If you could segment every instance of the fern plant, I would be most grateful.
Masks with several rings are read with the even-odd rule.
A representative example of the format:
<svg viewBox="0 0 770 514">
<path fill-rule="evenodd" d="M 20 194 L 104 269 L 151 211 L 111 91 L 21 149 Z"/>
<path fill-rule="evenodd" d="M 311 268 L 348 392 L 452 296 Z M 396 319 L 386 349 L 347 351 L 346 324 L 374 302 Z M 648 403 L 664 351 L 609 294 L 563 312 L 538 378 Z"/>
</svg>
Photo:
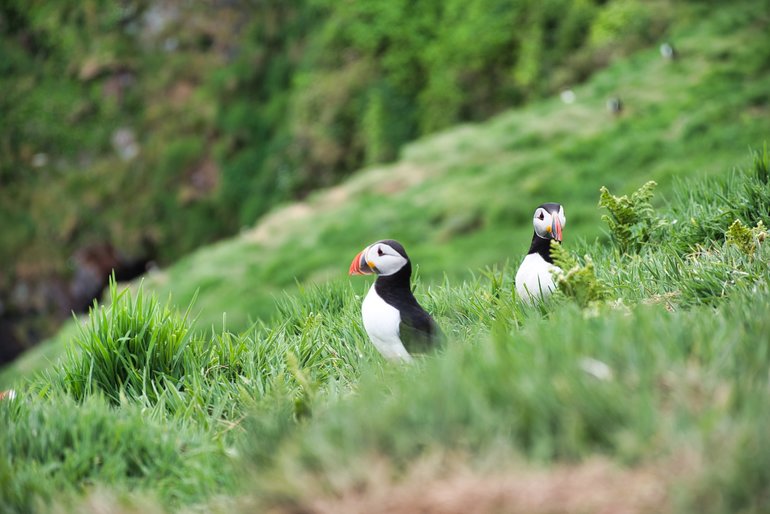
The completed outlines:
<svg viewBox="0 0 770 514">
<path fill-rule="evenodd" d="M 607 223 L 613 243 L 617 246 L 621 253 L 639 252 L 644 244 L 649 241 L 656 228 L 660 227 L 660 221 L 655 214 L 651 202 L 657 182 L 649 181 L 629 196 L 625 195 L 619 197 L 612 195 L 604 185 L 600 190 L 599 206 L 607 209 L 608 213 L 603 215 L 602 219 Z"/>
<path fill-rule="evenodd" d="M 759 244 L 763 242 L 767 237 L 767 230 L 761 219 L 754 228 L 745 225 L 737 218 L 731 225 L 725 233 L 725 238 L 728 243 L 737 246 L 745 255 L 753 256 Z"/>
<path fill-rule="evenodd" d="M 561 269 L 553 272 L 555 282 L 560 291 L 566 296 L 574 299 L 581 308 L 586 308 L 592 304 L 606 300 L 608 296 L 607 288 L 596 276 L 592 259 L 589 255 L 584 256 L 584 266 L 560 244 L 551 240 L 551 255 L 556 266 Z"/>
</svg>

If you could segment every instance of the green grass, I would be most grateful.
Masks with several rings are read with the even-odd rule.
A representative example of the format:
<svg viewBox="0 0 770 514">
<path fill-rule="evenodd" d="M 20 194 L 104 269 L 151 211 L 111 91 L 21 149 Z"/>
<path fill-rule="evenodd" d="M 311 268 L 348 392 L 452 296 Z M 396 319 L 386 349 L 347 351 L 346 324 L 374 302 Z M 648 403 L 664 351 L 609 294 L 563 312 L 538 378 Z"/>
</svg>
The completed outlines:
<svg viewBox="0 0 770 514">
<path fill-rule="evenodd" d="M 91 395 L 83 401 L 77 401 L 67 394 L 51 393 L 46 401 L 34 400 L 4 403 L 0 408 L 4 431 L 0 448 L 0 494 L 3 512 L 29 512 L 43 508 L 44 501 L 55 495 L 58 502 L 74 501 L 88 488 L 96 484 L 125 492 L 143 491 L 149 496 L 168 503 L 201 501 L 229 490 L 234 480 L 233 468 L 223 446 L 193 424 L 183 420 L 159 419 L 151 417 L 138 404 L 125 402 L 115 409 L 100 395 Z"/>
<path fill-rule="evenodd" d="M 702 459 L 690 482 L 681 476 L 667 486 L 685 497 L 679 511 L 688 512 L 701 502 L 707 512 L 763 512 L 767 489 L 767 433 L 758 429 L 768 419 L 766 366 L 768 362 L 767 336 L 768 285 L 766 278 L 755 292 L 739 295 L 716 310 L 702 307 L 672 315 L 662 306 L 638 306 L 629 312 L 605 309 L 590 319 L 571 305 L 559 305 L 548 319 L 526 323 L 520 331 L 503 332 L 471 344 L 454 344 L 444 355 L 406 372 L 364 377 L 353 399 L 333 403 L 318 415 L 315 422 L 284 442 L 277 453 L 275 477 L 256 476 L 255 484 L 270 483 L 259 495 L 271 502 L 305 505 L 321 497 L 334 498 L 357 492 L 366 495 L 357 484 L 367 483 L 372 462 L 386 461 L 395 476 L 428 457 L 463 455 L 471 469 L 506 466 L 502 463 L 521 460 L 538 463 L 578 462 L 600 453 L 630 468 L 692 452 Z M 593 376 L 586 362 L 604 363 L 612 374 Z M 246 444 L 259 446 L 257 439 Z"/>
<path fill-rule="evenodd" d="M 597 277 L 609 292 L 608 299 L 581 307 L 571 294 L 559 294 L 549 304 L 528 308 L 518 302 L 513 284 L 514 266 L 492 267 L 468 281 L 416 286 L 419 299 L 435 316 L 449 338 L 448 347 L 409 366 L 388 365 L 377 356 L 360 327 L 359 310 L 364 287 L 342 280 L 311 286 L 279 299 L 276 322 L 256 324 L 240 335 L 218 329 L 211 334 L 194 330 L 186 314 L 165 306 L 146 293 L 112 289 L 109 305 L 95 308 L 60 365 L 20 387 L 20 399 L 0 403 L 7 430 L 0 433 L 0 446 L 6 458 L 3 504 L 20 511 L 56 503 L 77 510 L 80 501 L 99 490 L 115 491 L 130 504 L 147 498 L 165 508 L 217 506 L 222 494 L 236 497 L 235 505 L 300 509 L 321 498 L 341 498 L 376 480 L 382 465 L 395 487 L 399 477 L 427 458 L 459 459 L 470 473 L 506 469 L 511 462 L 578 464 L 599 453 L 630 470 L 644 465 L 668 474 L 665 462 L 697 455 L 687 477 L 666 482 L 673 511 L 762 512 L 767 492 L 767 434 L 759 429 L 770 417 L 768 392 L 770 280 L 770 249 L 759 231 L 752 249 L 724 239 L 731 217 L 712 218 L 730 208 L 743 209 L 740 219 L 747 227 L 770 221 L 766 153 L 749 169 L 729 176 L 730 192 L 714 199 L 717 181 L 684 182 L 677 191 L 693 194 L 691 206 L 665 205 L 647 215 L 667 220 L 698 209 L 711 223 L 709 232 L 680 230 L 677 224 L 659 224 L 656 240 L 630 255 L 601 242 L 580 245 L 576 252 L 593 257 Z M 441 479 L 435 469 L 427 477 Z"/>
<path fill-rule="evenodd" d="M 653 48 L 617 63 L 578 90 L 578 104 L 567 106 L 551 100 L 500 116 L 485 125 L 461 127 L 408 147 L 397 166 L 364 170 L 341 186 L 280 210 L 237 238 L 201 250 L 125 292 L 113 287 L 107 300 L 67 336 L 74 344 L 53 343 L 47 353 L 61 355 L 40 374 L 16 371 L 17 401 L 0 402 L 0 503 L 6 511 L 78 510 L 107 490 L 108 507 L 144 510 L 145 501 L 160 509 L 310 511 L 321 500 L 332 507 L 348 495 L 366 496 L 379 481 L 395 489 L 404 477 L 442 480 L 441 462 L 460 463 L 468 474 L 509 473 L 512 466 L 536 467 L 579 466 L 600 454 L 624 470 L 644 469 L 661 480 L 668 512 L 765 512 L 770 480 L 768 376 L 770 319 L 770 251 L 759 227 L 748 245 L 726 235 L 737 218 L 747 227 L 770 226 L 770 193 L 767 152 L 747 153 L 745 147 L 762 145 L 769 128 L 757 96 L 770 67 L 754 41 L 762 27 L 747 22 L 747 8 L 714 8 L 713 17 L 685 22 L 673 37 L 683 57 L 675 63 L 662 62 Z M 349 261 L 362 246 L 386 236 L 402 239 L 419 269 L 414 292 L 448 335 L 448 347 L 407 367 L 385 364 L 369 344 L 360 323 L 360 303 L 370 281 L 343 278 Z M 585 273 L 546 305 L 527 308 L 516 299 L 513 276 L 531 235 L 531 210 L 543 200 L 560 200 L 567 208 L 566 245 L 579 272 L 590 256 L 596 276 Z M 619 248 L 623 227 L 604 228 L 597 202 L 602 184 L 613 194 L 629 194 L 652 178 L 660 184 L 638 227 L 630 216 L 632 244 Z M 603 111 L 603 98 L 622 86 L 629 111 L 616 120 Z M 595 279 L 608 294 L 603 301 L 588 301 L 582 293 Z"/>
</svg>

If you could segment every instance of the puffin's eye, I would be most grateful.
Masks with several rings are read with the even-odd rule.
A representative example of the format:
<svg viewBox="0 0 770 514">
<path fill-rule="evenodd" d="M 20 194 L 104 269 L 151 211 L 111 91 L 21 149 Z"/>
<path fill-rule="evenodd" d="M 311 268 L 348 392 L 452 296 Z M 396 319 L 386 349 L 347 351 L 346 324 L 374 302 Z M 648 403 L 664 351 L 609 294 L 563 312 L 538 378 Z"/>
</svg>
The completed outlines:
<svg viewBox="0 0 770 514">
<path fill-rule="evenodd" d="M 544 220 L 544 216 L 543 212 L 540 212 L 538 216 L 539 221 L 540 220 Z"/>
<path fill-rule="evenodd" d="M 378 256 L 382 256 L 384 253 L 381 248 L 382 247 L 378 247 L 377 251 L 378 255 Z"/>
</svg>

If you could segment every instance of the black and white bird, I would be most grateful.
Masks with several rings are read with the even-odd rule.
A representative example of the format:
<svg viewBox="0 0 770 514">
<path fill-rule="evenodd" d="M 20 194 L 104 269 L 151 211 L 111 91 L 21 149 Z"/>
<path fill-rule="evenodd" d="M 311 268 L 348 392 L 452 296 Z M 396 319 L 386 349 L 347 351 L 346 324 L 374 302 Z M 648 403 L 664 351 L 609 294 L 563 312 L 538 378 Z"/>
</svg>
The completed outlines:
<svg viewBox="0 0 770 514">
<path fill-rule="evenodd" d="M 544 203 L 536 208 L 533 219 L 534 233 L 529 251 L 522 262 L 516 274 L 515 283 L 518 296 L 525 302 L 531 304 L 538 300 L 545 300 L 555 288 L 552 272 L 559 269 L 553 262 L 551 255 L 551 240 L 562 241 L 562 230 L 566 223 L 566 219 L 563 206 L 557 203 Z"/>
<path fill-rule="evenodd" d="M 425 351 L 437 346 L 441 338 L 441 331 L 430 315 L 421 307 L 412 293 L 410 283 L 412 268 L 411 263 L 402 245 L 395 240 L 382 240 L 370 245 L 356 255 L 349 268 L 350 275 L 361 275 L 376 274 L 377 278 L 362 303 L 362 315 L 364 327 L 372 342 L 380 353 L 389 360 L 408 361 L 412 360 L 411 353 Z"/>
</svg>

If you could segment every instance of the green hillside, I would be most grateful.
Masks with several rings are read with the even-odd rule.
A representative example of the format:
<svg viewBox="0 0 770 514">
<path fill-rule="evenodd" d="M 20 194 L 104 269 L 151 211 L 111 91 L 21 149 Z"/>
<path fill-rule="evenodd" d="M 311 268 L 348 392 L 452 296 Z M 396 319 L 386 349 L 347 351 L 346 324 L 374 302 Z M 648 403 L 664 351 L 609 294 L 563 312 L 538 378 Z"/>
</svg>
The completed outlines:
<svg viewBox="0 0 770 514">
<path fill-rule="evenodd" d="M 770 177 L 766 141 L 770 132 L 770 11 L 757 2 L 687 5 L 665 35 L 679 51 L 677 60 L 663 60 L 655 43 L 615 62 L 575 89 L 574 104 L 552 97 L 504 113 L 484 123 L 462 125 L 405 146 L 396 164 L 363 169 L 341 184 L 275 209 L 236 237 L 196 251 L 122 291 L 116 286 L 80 327 L 73 322 L 63 335 L 31 353 L 2 375 L 1 383 L 16 386 L 18 399 L 0 402 L 0 504 L 8 512 L 68 511 L 361 512 L 765 512 L 767 507 L 770 461 L 768 378 Z M 400 239 L 419 268 L 415 294 L 448 335 L 447 347 L 406 367 L 384 363 L 369 343 L 360 322 L 360 301 L 370 279 L 347 279 L 349 260 L 366 244 L 384 237 Z M 530 240 L 532 208 L 545 200 L 564 203 L 567 217 L 560 292 L 550 303 L 529 309 L 516 298 L 512 278 Z M 636 195 L 627 207 L 613 195 L 631 194 L 650 179 L 659 183 L 652 196 Z M 625 106 L 618 115 L 607 112 L 606 100 L 618 96 Z M 597 206 L 602 185 L 610 191 Z"/>
<path fill-rule="evenodd" d="M 29 347 L 56 327 L 70 310 L 81 311 L 103 287 L 110 269 L 117 268 L 118 276 L 134 276 L 149 261 L 165 267 L 200 246 L 232 236 L 278 204 L 303 198 L 318 188 L 337 184 L 365 165 L 394 161 L 405 143 L 462 122 L 478 121 L 583 81 L 613 60 L 658 40 L 679 12 L 689 17 L 691 6 L 675 7 L 671 1 L 613 1 L 441 0 L 342 3 L 332 0 L 290 0 L 191 2 L 183 0 L 7 0 L 0 5 L 0 198 L 0 335 L 10 322 L 15 348 Z M 83 275 L 96 275 L 94 283 L 83 284 Z"/>
<path fill-rule="evenodd" d="M 624 209 L 609 200 L 609 211 L 630 221 L 612 232 L 612 243 L 592 243 L 579 249 L 589 255 L 577 261 L 565 251 L 558 262 L 568 271 L 554 300 L 538 308 L 525 308 L 516 297 L 512 281 L 515 267 L 488 270 L 475 279 L 429 287 L 417 283 L 418 297 L 449 335 L 448 347 L 411 365 L 389 365 L 379 358 L 360 327 L 360 288 L 341 281 L 311 287 L 279 301 L 277 322 L 255 326 L 241 335 L 226 332 L 200 333 L 191 328 L 188 316 L 139 292 L 111 290 L 111 303 L 93 311 L 87 324 L 74 337 L 76 345 L 56 367 L 18 387 L 18 399 L 0 401 L 0 498 L 8 511 L 46 510 L 50 504 L 69 511 L 192 507 L 216 511 L 339 512 L 378 509 L 412 511 L 416 504 L 442 512 L 459 512 L 471 504 L 480 512 L 522 509 L 538 512 L 576 512 L 620 508 L 633 512 L 765 512 L 770 464 L 766 424 L 770 417 L 768 394 L 770 278 L 767 224 L 770 220 L 770 156 L 757 152 L 753 165 L 726 178 L 689 182 L 676 188 L 678 198 L 690 199 L 654 210 L 642 195 Z M 441 499 L 452 490 L 452 503 Z"/>
<path fill-rule="evenodd" d="M 707 19 L 698 23 L 698 11 L 690 12 L 691 19 L 669 34 L 681 57 L 672 63 L 661 58 L 656 47 L 639 52 L 599 73 L 589 83 L 575 89 L 577 101 L 569 106 L 555 98 L 501 115 L 482 125 L 465 125 L 406 146 L 397 164 L 363 170 L 340 186 L 314 193 L 305 201 L 277 209 L 237 237 L 198 251 L 146 281 L 146 287 L 185 306 L 197 291 L 196 311 L 200 326 L 220 325 L 225 311 L 230 329 L 245 329 L 249 318 L 265 318 L 274 312 L 274 297 L 298 282 L 313 283 L 344 277 L 351 257 L 365 245 L 380 238 L 395 238 L 403 242 L 427 282 L 466 277 L 486 265 L 519 262 L 530 241 L 532 208 L 544 201 L 559 201 L 567 207 L 567 244 L 603 236 L 596 204 L 598 190 L 603 184 L 615 191 L 629 192 L 649 180 L 656 180 L 665 196 L 679 178 L 726 174 L 731 168 L 747 163 L 748 148 L 761 146 L 770 133 L 769 103 L 770 49 L 764 43 L 767 18 L 757 18 L 753 5 L 743 8 L 712 9 Z M 626 110 L 617 118 L 606 111 L 605 103 L 613 94 L 622 97 Z"/>
<path fill-rule="evenodd" d="M 682 20 L 666 35 L 676 46 L 680 58 L 672 62 L 662 59 L 655 45 L 613 65 L 576 90 L 576 103 L 566 105 L 557 96 L 501 115 L 484 124 L 462 126 L 406 146 L 397 164 L 363 170 L 341 185 L 312 194 L 304 201 L 276 209 L 236 237 L 196 251 L 166 270 L 147 276 L 144 287 L 185 306 L 198 293 L 193 313 L 199 328 L 221 327 L 225 316 L 228 330 L 243 331 L 252 319 L 266 319 L 275 313 L 275 299 L 301 283 L 316 283 L 345 276 L 350 258 L 366 244 L 385 237 L 402 240 L 427 283 L 467 277 L 487 265 L 519 262 L 531 237 L 530 220 L 532 208 L 543 201 L 557 200 L 566 205 L 567 220 L 566 243 L 603 237 L 599 213 L 595 208 L 599 186 L 605 185 L 616 191 L 630 191 L 648 180 L 656 180 L 664 197 L 678 178 L 725 174 L 732 168 L 747 163 L 747 148 L 760 146 L 770 133 L 768 84 L 770 51 L 764 43 L 766 20 L 753 2 L 719 9 L 682 8 Z M 31 352 L 15 366 L 34 369 L 56 356 L 63 346 L 58 349 L 43 346 Z M 626 106 L 621 116 L 613 116 L 604 108 L 608 98 L 617 94 Z M 5 383 L 16 374 L 12 368 L 0 376 Z"/>
</svg>

